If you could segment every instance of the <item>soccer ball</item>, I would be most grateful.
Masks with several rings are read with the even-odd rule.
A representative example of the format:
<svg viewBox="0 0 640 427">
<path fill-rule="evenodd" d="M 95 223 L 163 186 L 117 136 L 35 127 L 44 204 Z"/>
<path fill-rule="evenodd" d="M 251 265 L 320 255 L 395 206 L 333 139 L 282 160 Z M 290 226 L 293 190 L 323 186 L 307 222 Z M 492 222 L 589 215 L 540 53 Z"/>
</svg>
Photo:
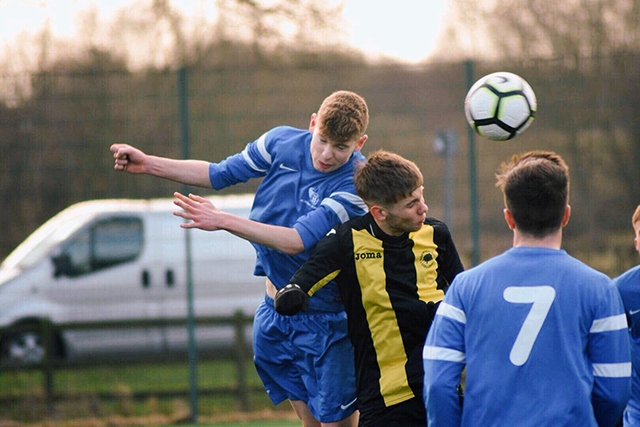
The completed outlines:
<svg viewBox="0 0 640 427">
<path fill-rule="evenodd" d="M 520 134 L 529 127 L 533 120 L 537 109 L 537 102 L 535 94 L 529 84 L 521 77 L 515 74 L 507 72 L 496 72 L 483 77 L 476 82 L 467 93 L 464 106 L 466 119 L 472 128 L 480 135 L 489 139 L 502 141 L 511 139 Z"/>
</svg>

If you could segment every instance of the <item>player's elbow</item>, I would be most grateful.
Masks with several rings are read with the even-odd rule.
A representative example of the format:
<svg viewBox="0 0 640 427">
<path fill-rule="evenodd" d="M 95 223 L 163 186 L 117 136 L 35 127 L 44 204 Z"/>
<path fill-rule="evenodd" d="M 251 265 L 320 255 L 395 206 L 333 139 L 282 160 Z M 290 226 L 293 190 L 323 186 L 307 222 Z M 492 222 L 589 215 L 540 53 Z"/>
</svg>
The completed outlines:
<svg viewBox="0 0 640 427">
<path fill-rule="evenodd" d="M 631 386 L 630 377 L 621 377 L 619 378 L 608 378 L 605 380 L 596 381 L 594 387 L 594 391 L 592 395 L 592 403 L 594 408 L 594 412 L 599 422 L 599 425 L 613 425 L 621 417 L 631 395 Z"/>
<path fill-rule="evenodd" d="M 428 424 L 433 425 L 460 425 L 460 418 L 462 407 L 461 396 L 456 392 L 456 388 L 446 384 L 435 381 L 428 383 L 424 390 L 424 398 L 425 406 L 428 416 Z"/>
<path fill-rule="evenodd" d="M 277 249 L 284 253 L 288 255 L 296 255 L 304 251 L 305 247 L 303 242 L 300 236 L 297 231 L 293 230 L 293 232 L 290 237 L 282 241 Z"/>
<path fill-rule="evenodd" d="M 424 388 L 425 404 L 432 406 L 437 406 L 441 403 L 433 403 L 435 402 L 439 402 L 443 397 L 448 395 L 452 389 L 449 385 L 441 382 L 435 381 L 425 381 Z"/>
<path fill-rule="evenodd" d="M 299 245 L 295 244 L 291 244 L 293 245 L 289 245 L 282 247 L 281 251 L 288 255 L 296 255 L 304 251 L 304 245 L 300 244 Z"/>
</svg>

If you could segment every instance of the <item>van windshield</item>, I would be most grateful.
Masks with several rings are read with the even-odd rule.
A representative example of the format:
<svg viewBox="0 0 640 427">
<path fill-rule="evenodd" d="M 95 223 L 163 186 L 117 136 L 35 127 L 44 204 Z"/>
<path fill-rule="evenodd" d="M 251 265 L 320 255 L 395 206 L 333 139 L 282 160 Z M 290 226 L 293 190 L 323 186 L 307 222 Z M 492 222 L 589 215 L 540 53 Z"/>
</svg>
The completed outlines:
<svg viewBox="0 0 640 427">
<path fill-rule="evenodd" d="M 95 214 L 91 213 L 79 214 L 76 212 L 72 215 L 59 215 L 55 216 L 45 223 L 34 232 L 10 253 L 0 266 L 2 268 L 23 270 L 32 266 L 49 254 L 56 246 L 88 221 Z"/>
</svg>

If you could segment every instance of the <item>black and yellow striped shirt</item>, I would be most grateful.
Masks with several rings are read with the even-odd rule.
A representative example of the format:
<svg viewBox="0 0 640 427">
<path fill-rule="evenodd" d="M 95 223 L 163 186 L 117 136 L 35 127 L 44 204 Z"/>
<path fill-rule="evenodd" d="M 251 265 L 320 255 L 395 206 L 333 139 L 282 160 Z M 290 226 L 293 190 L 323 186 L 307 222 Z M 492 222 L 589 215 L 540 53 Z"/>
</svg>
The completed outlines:
<svg viewBox="0 0 640 427">
<path fill-rule="evenodd" d="M 438 303 L 443 299 L 445 291 L 455 276 L 463 267 L 447 226 L 439 220 L 427 218 L 423 227 L 419 231 L 396 236 L 388 236 L 377 226 L 370 213 L 335 227 L 318 244 L 313 254 L 291 280 L 311 295 L 331 280 L 336 280 L 348 317 L 350 339 L 354 347 L 359 406 L 361 410 L 379 410 L 422 395 L 423 374 L 422 361 L 422 349 Z"/>
</svg>

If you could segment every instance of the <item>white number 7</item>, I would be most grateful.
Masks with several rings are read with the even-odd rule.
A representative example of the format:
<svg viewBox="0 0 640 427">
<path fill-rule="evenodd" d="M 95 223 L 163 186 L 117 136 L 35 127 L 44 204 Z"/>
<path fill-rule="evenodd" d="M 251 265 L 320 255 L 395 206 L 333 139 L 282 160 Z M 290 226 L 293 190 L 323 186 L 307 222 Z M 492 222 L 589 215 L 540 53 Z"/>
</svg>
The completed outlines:
<svg viewBox="0 0 640 427">
<path fill-rule="evenodd" d="M 536 339 L 546 318 L 555 297 L 555 290 L 549 286 L 535 286 L 533 287 L 507 287 L 504 291 L 503 296 L 506 301 L 512 303 L 532 303 L 531 309 L 526 317 L 510 352 L 510 361 L 517 366 L 522 366 L 528 359 Z"/>
</svg>

